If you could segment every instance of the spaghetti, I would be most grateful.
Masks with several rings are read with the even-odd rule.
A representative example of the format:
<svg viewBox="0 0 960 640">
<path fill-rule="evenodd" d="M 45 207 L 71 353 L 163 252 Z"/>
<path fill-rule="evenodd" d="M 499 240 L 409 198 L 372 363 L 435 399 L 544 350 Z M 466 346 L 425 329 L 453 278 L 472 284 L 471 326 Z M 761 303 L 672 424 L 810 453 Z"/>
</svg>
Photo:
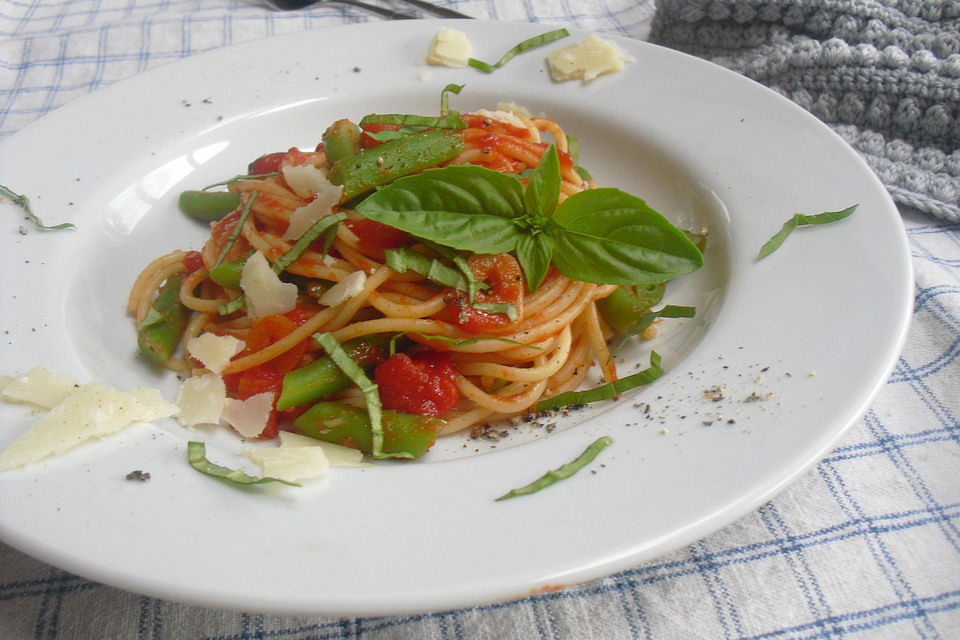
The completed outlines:
<svg viewBox="0 0 960 640">
<path fill-rule="evenodd" d="M 363 364 L 378 382 L 384 409 L 420 414 L 437 436 L 530 411 L 540 401 L 579 388 L 596 362 L 606 382 L 618 379 L 608 342 L 615 334 L 597 305 L 617 290 L 619 284 L 581 281 L 564 274 L 555 264 L 547 265 L 541 283 L 532 290 L 518 252 L 483 254 L 454 250 L 360 215 L 352 208 L 359 199 L 334 205 L 326 214 L 344 213 L 346 218 L 312 243 L 282 270 L 282 279 L 297 286 L 295 306 L 258 318 L 243 301 L 244 289 L 235 279 L 213 276 L 259 252 L 275 265 L 284 255 L 289 260 L 297 238 L 287 237 L 292 215 L 317 197 L 284 177 L 289 167 L 312 167 L 329 177 L 334 166 L 329 142 L 308 153 L 295 149 L 261 158 L 249 170 L 266 176 L 229 181 L 228 190 L 241 198 L 237 209 L 211 225 L 211 235 L 199 252 L 174 251 L 151 262 L 137 278 L 129 294 L 128 309 L 140 326 L 148 325 L 161 285 L 180 274 L 178 301 L 189 314 L 180 341 L 184 345 L 203 333 L 232 336 L 244 342 L 244 348 L 221 372 L 230 396 L 246 399 L 257 393 L 273 393 L 275 410 L 260 437 L 274 437 L 278 423 L 301 416 L 310 405 L 276 408 L 286 377 L 323 357 L 325 352 L 311 335 L 329 333 L 342 345 L 367 344 L 362 341 L 380 339 L 380 353 Z M 552 119 L 513 114 L 479 112 L 459 117 L 463 124 L 449 132 L 463 141 L 455 156 L 434 165 L 480 167 L 516 177 L 525 186 L 552 144 L 559 162 L 559 202 L 598 185 L 578 172 L 565 131 Z M 444 269 L 462 279 L 460 289 L 433 275 L 392 269 L 387 263 L 401 251 L 416 251 L 435 273 Z M 402 124 L 364 123 L 353 152 L 380 148 L 383 130 L 397 132 L 393 140 L 415 135 L 427 127 L 404 131 Z M 185 376 L 207 373 L 186 347 L 184 357 L 167 359 L 161 364 Z M 351 384 L 321 400 L 362 408 L 365 396 Z M 347 296 L 332 301 L 324 296 L 349 279 L 355 281 Z"/>
</svg>

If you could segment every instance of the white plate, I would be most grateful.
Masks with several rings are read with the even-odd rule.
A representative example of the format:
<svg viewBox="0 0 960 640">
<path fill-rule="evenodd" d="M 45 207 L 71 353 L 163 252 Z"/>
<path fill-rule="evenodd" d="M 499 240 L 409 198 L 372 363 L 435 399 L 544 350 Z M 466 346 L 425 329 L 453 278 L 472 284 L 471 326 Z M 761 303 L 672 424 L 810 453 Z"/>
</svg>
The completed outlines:
<svg viewBox="0 0 960 640">
<path fill-rule="evenodd" d="M 653 344 L 633 346 L 628 357 L 644 363 L 652 346 L 664 355 L 667 375 L 615 403 L 572 414 L 554 429 L 525 425 L 500 443 L 453 436 L 422 461 L 334 471 L 328 478 L 304 489 L 237 490 L 190 470 L 185 459 L 186 432 L 170 421 L 140 426 L 27 469 L 0 473 L 0 538 L 31 555 L 92 579 L 159 597 L 227 608 L 293 613 L 378 614 L 442 609 L 518 597 L 622 570 L 704 536 L 753 509 L 818 460 L 866 408 L 892 368 L 908 326 L 912 286 L 906 241 L 896 209 L 875 177 L 848 146 L 807 113 L 755 83 L 696 59 L 636 41 L 619 41 L 637 59 L 624 72 L 587 83 L 552 83 L 544 66 L 545 50 L 526 53 L 490 76 L 471 69 L 432 69 L 424 81 L 419 60 L 440 21 L 408 21 L 296 33 L 230 47 L 158 68 L 72 103 L 5 141 L 0 148 L 0 176 L 5 185 L 29 196 L 45 222 L 75 221 L 77 231 L 16 235 L 17 211 L 0 204 L 7 239 L 0 260 L 0 361 L 6 373 L 39 365 L 120 387 L 158 386 L 171 398 L 177 381 L 154 373 L 136 357 L 134 330 L 122 307 L 131 281 L 148 260 L 172 248 L 199 248 L 205 231 L 176 211 L 176 194 L 242 172 L 249 160 L 265 152 L 314 145 L 331 120 L 374 112 L 436 113 L 441 88 L 450 81 L 468 84 L 450 105 L 462 112 L 511 100 L 555 118 L 581 141 L 582 161 L 602 183 L 638 194 L 679 224 L 711 229 L 705 269 L 670 286 L 670 302 L 698 306 L 697 319 L 675 322 Z M 615 440 L 589 470 L 533 496 L 495 503 L 494 498 L 577 456 L 587 444 L 605 433 Z M 547 29 L 541 25 L 459 21 L 482 59 L 495 59 L 514 43 Z M 842 223 L 795 232 L 778 252 L 757 263 L 756 251 L 792 213 L 842 209 L 857 202 L 860 210 Z M 20 406 L 3 406 L 0 445 L 8 443 L 35 418 Z M 207 435 L 213 459 L 232 463 L 237 440 L 225 432 Z M 152 474 L 147 483 L 124 480 L 136 468 Z M 723 398 L 705 392 L 721 385 Z"/>
</svg>

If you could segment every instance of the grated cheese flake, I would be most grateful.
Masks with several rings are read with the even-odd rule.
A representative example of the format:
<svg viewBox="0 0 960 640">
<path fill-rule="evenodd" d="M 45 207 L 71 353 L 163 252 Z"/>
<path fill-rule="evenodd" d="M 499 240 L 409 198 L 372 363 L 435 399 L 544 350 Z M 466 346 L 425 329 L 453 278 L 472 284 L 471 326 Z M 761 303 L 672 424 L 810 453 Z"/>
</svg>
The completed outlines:
<svg viewBox="0 0 960 640">
<path fill-rule="evenodd" d="M 313 191 L 316 195 L 315 199 L 303 206 L 296 209 L 291 213 L 288 227 L 282 238 L 290 240 L 297 240 L 315 223 L 333 212 L 333 207 L 339 204 L 343 191 L 342 186 L 333 185 L 323 177 L 323 182 L 313 186 L 321 188 Z"/>
</svg>

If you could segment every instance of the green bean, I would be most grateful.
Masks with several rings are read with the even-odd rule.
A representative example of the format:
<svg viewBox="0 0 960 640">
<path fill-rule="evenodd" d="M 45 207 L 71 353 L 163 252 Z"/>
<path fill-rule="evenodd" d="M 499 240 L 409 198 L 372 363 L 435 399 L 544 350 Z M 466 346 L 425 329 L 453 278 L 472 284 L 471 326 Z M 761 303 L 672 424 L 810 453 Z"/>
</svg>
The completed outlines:
<svg viewBox="0 0 960 640">
<path fill-rule="evenodd" d="M 463 135 L 456 130 L 436 129 L 412 134 L 363 151 L 350 157 L 341 159 L 333 165 L 328 177 L 331 182 L 343 186 L 342 201 L 347 201 L 357 196 L 368 192 L 379 186 L 390 183 L 401 177 L 413 174 L 456 157 L 463 150 Z"/>
<path fill-rule="evenodd" d="M 224 287 L 232 289 L 239 289 L 242 270 L 246 262 L 246 258 L 240 260 L 220 263 L 212 268 L 209 274 L 210 279 Z"/>
<path fill-rule="evenodd" d="M 280 398 L 277 403 L 278 410 L 284 410 L 318 401 L 351 385 L 353 381 L 334 362 L 329 356 L 325 356 L 305 366 L 287 373 L 284 377 Z M 369 368 L 386 359 L 389 340 L 388 334 L 374 334 L 349 341 L 341 345 L 348 355 L 362 368 Z"/>
<path fill-rule="evenodd" d="M 196 219 L 204 221 L 218 221 L 236 209 L 240 204 L 240 194 L 229 192 L 213 192 L 188 190 L 181 193 L 179 199 L 179 208 L 186 214 Z"/>
<path fill-rule="evenodd" d="M 295 426 L 306 436 L 360 450 L 367 454 L 372 454 L 373 437 L 370 419 L 365 410 L 333 402 L 322 402 L 315 405 L 295 420 Z M 433 443 L 444 422 L 440 419 L 383 410 L 382 415 L 383 441 L 381 453 L 394 457 L 398 456 L 416 458 L 426 452 Z"/>
<path fill-rule="evenodd" d="M 329 164 L 332 165 L 339 160 L 355 155 L 361 151 L 360 139 L 363 131 L 348 119 L 342 119 L 335 122 L 323 133 L 322 138 L 325 153 Z"/>
<path fill-rule="evenodd" d="M 520 488 L 514 489 L 495 499 L 500 501 L 519 496 L 532 494 L 559 481 L 570 477 L 594 460 L 601 450 L 610 445 L 614 441 L 608 436 L 603 436 L 589 445 L 585 451 L 574 460 L 554 470 L 549 471 L 533 482 Z"/>
<path fill-rule="evenodd" d="M 643 326 L 644 316 L 652 306 L 660 302 L 664 294 L 665 284 L 652 284 L 629 287 L 619 287 L 607 297 L 597 301 L 597 307 L 606 322 L 617 335 L 622 336 L 634 335 L 645 329 L 653 319 L 649 319 L 646 326 Z"/>
<path fill-rule="evenodd" d="M 138 343 L 141 353 L 153 361 L 159 363 L 167 362 L 176 348 L 186 327 L 189 311 L 180 303 L 179 294 L 182 276 L 176 275 L 168 278 L 143 320 L 139 323 L 138 334 Z"/>
</svg>

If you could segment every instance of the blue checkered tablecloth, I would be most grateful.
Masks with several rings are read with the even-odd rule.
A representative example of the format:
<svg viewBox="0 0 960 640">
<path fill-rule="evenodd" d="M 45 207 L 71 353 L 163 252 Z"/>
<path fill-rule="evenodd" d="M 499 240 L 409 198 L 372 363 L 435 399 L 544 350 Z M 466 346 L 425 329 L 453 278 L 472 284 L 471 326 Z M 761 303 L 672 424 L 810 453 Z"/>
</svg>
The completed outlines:
<svg viewBox="0 0 960 640">
<path fill-rule="evenodd" d="M 411 616 L 366 618 L 298 618 L 218 611 L 131 594 L 78 577 L 39 562 L 0 543 L 0 640 L 176 639 L 245 640 L 491 638 L 651 638 L 960 638 L 960 225 L 903 208 L 916 277 L 915 312 L 905 349 L 881 395 L 833 452 L 773 500 L 727 528 L 658 560 L 583 585 L 505 603 Z M 328 4 L 297 12 L 275 12 L 253 2 L 221 0 L 0 0 L 0 141 L 68 101 L 152 67 L 203 51 L 273 34 L 379 19 L 349 6 Z M 585 29 L 644 39 L 655 10 L 652 0 L 438 0 L 474 17 L 572 24 Z"/>
</svg>

